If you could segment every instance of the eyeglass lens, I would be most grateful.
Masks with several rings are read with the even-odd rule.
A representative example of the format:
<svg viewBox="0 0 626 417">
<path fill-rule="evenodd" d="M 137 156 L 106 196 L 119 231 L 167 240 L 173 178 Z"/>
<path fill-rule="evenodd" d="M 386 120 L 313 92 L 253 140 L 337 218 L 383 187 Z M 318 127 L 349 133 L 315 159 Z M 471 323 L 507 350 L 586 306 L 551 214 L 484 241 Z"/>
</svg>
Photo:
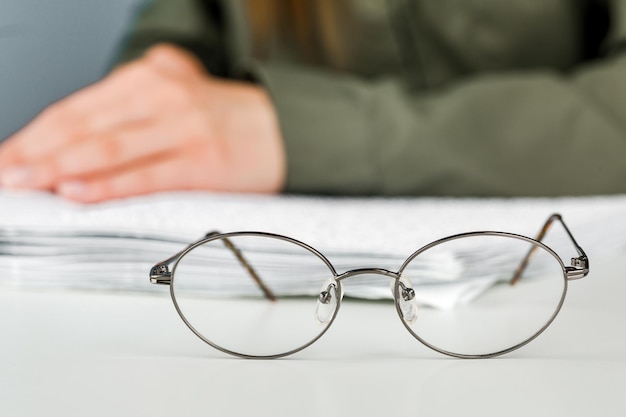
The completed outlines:
<svg viewBox="0 0 626 417">
<path fill-rule="evenodd" d="M 326 284 L 333 278 L 333 273 L 329 267 L 320 257 L 306 249 L 288 241 L 256 235 L 244 235 L 210 241 L 195 248 L 180 259 L 174 271 L 172 290 L 181 315 L 185 318 L 196 334 L 215 346 L 237 354 L 255 356 L 271 356 L 292 351 L 314 340 L 323 333 L 333 319 L 338 300 L 336 290 Z M 251 276 L 248 266 L 272 292 L 277 301 L 271 301 Z M 319 298 L 321 291 L 328 291 L 328 302 L 319 307 Z"/>
<path fill-rule="evenodd" d="M 471 235 L 466 237 L 446 241 L 421 252 L 410 261 L 402 272 L 402 278 L 408 278 L 414 284 L 416 293 L 423 286 L 435 286 L 444 291 L 449 287 L 464 291 L 464 298 L 450 309 L 419 308 L 416 319 L 411 322 L 403 320 L 408 330 L 421 341 L 441 351 L 461 356 L 490 355 L 510 349 L 526 342 L 548 325 L 560 309 L 565 293 L 567 284 L 560 261 L 555 255 L 532 241 L 523 240 L 505 235 Z M 512 278 L 532 248 L 532 254 L 517 281 Z"/>
</svg>

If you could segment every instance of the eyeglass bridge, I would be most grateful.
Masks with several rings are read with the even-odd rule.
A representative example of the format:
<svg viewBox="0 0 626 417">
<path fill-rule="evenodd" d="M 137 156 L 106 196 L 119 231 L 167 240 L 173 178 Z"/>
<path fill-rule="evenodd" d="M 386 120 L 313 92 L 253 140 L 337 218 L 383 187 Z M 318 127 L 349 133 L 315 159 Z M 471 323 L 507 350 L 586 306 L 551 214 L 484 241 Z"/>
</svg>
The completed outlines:
<svg viewBox="0 0 626 417">
<path fill-rule="evenodd" d="M 368 268 L 364 269 L 360 269 L 349 271 L 343 274 L 340 278 L 341 279 L 351 276 L 366 273 L 376 273 L 392 277 L 399 279 L 396 274 L 386 270 L 377 268 Z M 405 301 L 412 301 L 415 297 L 415 291 L 412 287 L 407 285 L 401 280 L 399 281 L 400 289 L 400 294 L 404 302 Z M 332 290 L 336 290 L 336 286 L 334 283 L 330 283 L 325 289 L 321 291 L 318 297 L 319 302 L 323 304 L 329 304 L 332 300 Z"/>
</svg>

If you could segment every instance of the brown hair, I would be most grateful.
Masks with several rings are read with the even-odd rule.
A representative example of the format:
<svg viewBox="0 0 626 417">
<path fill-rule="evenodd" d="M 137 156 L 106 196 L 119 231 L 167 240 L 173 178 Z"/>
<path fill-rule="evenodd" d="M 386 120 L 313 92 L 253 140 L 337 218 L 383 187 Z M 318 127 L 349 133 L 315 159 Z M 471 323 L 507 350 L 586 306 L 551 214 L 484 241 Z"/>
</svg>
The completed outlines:
<svg viewBox="0 0 626 417">
<path fill-rule="evenodd" d="M 312 63 L 326 62 L 341 68 L 345 58 L 345 50 L 340 29 L 342 25 L 341 19 L 347 19 L 344 10 L 344 2 L 335 0 L 247 0 L 247 12 L 252 40 L 254 55 L 263 58 L 270 56 L 272 44 L 276 43 L 287 44 L 294 48 L 300 54 L 301 58 Z"/>
</svg>

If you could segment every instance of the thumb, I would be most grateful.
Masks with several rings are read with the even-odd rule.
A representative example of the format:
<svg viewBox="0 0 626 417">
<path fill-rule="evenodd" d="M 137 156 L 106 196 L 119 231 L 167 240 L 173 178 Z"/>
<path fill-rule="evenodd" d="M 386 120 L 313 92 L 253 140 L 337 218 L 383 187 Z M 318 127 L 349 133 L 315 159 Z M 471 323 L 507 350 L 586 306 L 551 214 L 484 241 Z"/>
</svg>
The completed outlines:
<svg viewBox="0 0 626 417">
<path fill-rule="evenodd" d="M 185 76 L 202 75 L 206 75 L 205 69 L 199 59 L 195 56 L 179 47 L 168 44 L 159 44 L 149 48 L 142 58 L 158 69 L 173 75 Z"/>
</svg>

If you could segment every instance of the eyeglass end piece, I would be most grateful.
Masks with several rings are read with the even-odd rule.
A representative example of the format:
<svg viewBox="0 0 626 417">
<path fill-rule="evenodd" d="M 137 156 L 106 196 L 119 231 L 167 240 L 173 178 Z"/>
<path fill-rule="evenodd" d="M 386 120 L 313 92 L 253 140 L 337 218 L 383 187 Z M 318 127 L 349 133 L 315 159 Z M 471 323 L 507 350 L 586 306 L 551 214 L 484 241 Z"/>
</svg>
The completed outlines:
<svg viewBox="0 0 626 417">
<path fill-rule="evenodd" d="M 571 266 L 579 268 L 588 268 L 588 260 L 586 257 L 582 256 L 581 257 L 577 257 L 571 258 Z"/>
<path fill-rule="evenodd" d="M 568 280 L 573 280 L 580 279 L 588 275 L 589 271 L 589 264 L 588 260 L 586 256 L 577 257 L 571 258 L 571 266 L 566 267 L 566 274 Z"/>
<path fill-rule="evenodd" d="M 150 272 L 150 281 L 152 284 L 167 285 L 171 285 L 172 275 L 167 265 L 160 264 L 153 267 Z"/>
</svg>

